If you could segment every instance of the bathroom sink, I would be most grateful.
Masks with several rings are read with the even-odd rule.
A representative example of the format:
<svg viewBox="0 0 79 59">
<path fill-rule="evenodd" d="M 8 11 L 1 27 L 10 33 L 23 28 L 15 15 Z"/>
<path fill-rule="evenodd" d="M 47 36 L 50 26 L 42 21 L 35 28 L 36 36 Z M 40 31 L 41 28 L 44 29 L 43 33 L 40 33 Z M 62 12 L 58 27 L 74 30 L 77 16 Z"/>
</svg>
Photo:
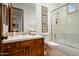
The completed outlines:
<svg viewBox="0 0 79 59">
<path fill-rule="evenodd" d="M 40 35 L 17 35 L 15 36 L 8 36 L 8 38 L 4 40 L 3 39 L 3 43 L 10 42 L 20 41 L 24 40 L 28 40 L 40 37 L 44 37 Z"/>
<path fill-rule="evenodd" d="M 2 41 L 5 42 L 10 41 L 8 42 L 14 41 L 18 41 L 28 39 L 32 36 L 28 35 L 18 35 L 14 36 L 8 36 L 8 38 Z"/>
<path fill-rule="evenodd" d="M 28 35 L 19 35 L 15 36 L 9 36 L 7 40 L 12 40 L 23 39 L 30 38 L 32 36 Z"/>
</svg>

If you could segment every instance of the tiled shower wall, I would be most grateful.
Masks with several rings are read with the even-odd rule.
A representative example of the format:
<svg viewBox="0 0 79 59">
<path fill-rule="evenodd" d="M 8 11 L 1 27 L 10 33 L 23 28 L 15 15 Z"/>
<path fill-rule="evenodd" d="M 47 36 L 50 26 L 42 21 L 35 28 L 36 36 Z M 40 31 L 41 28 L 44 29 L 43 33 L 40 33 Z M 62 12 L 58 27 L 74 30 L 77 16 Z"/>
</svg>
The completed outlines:
<svg viewBox="0 0 79 59">
<path fill-rule="evenodd" d="M 57 42 L 60 43 L 65 44 L 71 46 L 75 48 L 78 48 L 79 44 L 78 44 L 79 42 L 78 38 L 79 40 L 79 10 L 78 8 L 78 12 L 75 14 L 68 15 L 67 12 L 66 8 L 68 7 L 66 6 L 65 6 L 61 8 L 52 13 L 52 20 L 53 20 L 52 24 L 53 22 L 52 27 L 52 33 L 53 33 L 52 37 L 53 39 L 52 40 Z M 56 17 L 58 20 L 58 24 L 56 24 Z M 78 6 L 79 8 L 79 3 Z"/>
</svg>

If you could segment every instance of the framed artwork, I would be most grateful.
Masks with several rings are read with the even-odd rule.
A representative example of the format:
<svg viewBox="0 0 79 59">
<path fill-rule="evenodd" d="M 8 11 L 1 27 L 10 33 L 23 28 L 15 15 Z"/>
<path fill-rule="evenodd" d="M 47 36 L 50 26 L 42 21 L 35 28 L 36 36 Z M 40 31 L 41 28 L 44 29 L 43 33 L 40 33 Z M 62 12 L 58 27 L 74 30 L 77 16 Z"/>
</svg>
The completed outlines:
<svg viewBox="0 0 79 59">
<path fill-rule="evenodd" d="M 78 11 L 78 4 L 76 3 L 71 3 L 67 5 L 67 13 L 68 15 L 77 13 Z"/>
<path fill-rule="evenodd" d="M 48 8 L 44 6 L 42 6 L 42 32 L 44 33 L 48 32 Z"/>
</svg>

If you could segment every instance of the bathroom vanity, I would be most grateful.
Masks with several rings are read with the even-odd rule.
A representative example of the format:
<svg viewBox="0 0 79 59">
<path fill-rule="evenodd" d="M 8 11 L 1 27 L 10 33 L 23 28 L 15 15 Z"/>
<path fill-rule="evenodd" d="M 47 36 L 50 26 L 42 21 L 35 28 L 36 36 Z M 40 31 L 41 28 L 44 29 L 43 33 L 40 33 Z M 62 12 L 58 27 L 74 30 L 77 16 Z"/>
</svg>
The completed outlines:
<svg viewBox="0 0 79 59">
<path fill-rule="evenodd" d="M 34 36 L 30 35 L 26 35 L 24 36 L 20 36 L 10 37 L 9 36 L 7 40 L 3 40 L 2 43 L 2 47 L 0 43 L 0 48 L 2 48 L 2 53 L 0 50 L 0 55 L 7 56 L 43 56 L 44 54 L 44 38 L 42 36 L 36 35 Z"/>
<path fill-rule="evenodd" d="M 24 17 L 23 19 L 24 15 L 24 10 L 23 12 L 24 9 L 19 8 L 15 6 L 14 5 L 16 4 L 9 3 L 5 4 L 1 3 L 0 6 L 0 55 L 3 56 L 43 56 L 44 54 L 44 37 L 43 37 L 39 35 L 33 35 L 35 34 L 35 28 L 37 28 L 35 26 L 37 25 L 29 26 L 30 27 L 29 31 L 28 31 L 32 35 L 26 35 L 25 36 L 26 32 L 25 32 L 24 31 L 24 25 L 26 27 L 28 26 L 22 24 L 24 24 Z M 24 32 L 23 34 L 21 35 L 15 35 L 15 32 L 20 32 Z M 8 39 L 4 39 L 5 36 L 8 36 Z M 8 33 L 11 35 L 5 34 L 3 33 Z M 30 31 L 30 29 L 34 29 L 34 30 L 32 30 Z M 26 29 L 28 29 L 28 28 L 25 29 L 25 31 L 27 31 Z M 12 33 L 9 32 L 14 32 Z M 28 33 L 27 33 L 28 34 L 30 34 Z"/>
</svg>

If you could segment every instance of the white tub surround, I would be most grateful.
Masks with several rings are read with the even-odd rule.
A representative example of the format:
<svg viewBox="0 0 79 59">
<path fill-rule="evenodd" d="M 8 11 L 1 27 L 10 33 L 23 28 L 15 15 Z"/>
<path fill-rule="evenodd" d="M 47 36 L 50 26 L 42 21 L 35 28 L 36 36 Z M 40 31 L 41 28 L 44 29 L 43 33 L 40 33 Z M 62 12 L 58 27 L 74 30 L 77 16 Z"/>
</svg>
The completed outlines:
<svg viewBox="0 0 79 59">
<path fill-rule="evenodd" d="M 54 47 L 58 47 L 60 45 L 58 43 L 51 41 L 47 41 L 49 42 L 44 42 L 49 46 Z"/>
</svg>

